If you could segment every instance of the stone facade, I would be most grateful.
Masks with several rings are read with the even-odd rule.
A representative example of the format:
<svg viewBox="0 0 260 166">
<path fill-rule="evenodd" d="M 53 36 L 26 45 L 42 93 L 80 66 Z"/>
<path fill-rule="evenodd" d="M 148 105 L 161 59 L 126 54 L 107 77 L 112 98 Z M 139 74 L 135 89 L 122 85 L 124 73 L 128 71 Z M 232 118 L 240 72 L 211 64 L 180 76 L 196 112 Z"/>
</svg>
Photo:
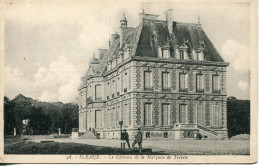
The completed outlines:
<svg viewBox="0 0 260 166">
<path fill-rule="evenodd" d="M 79 131 L 84 132 L 94 129 L 102 138 L 111 139 L 120 139 L 120 128 L 119 121 L 123 121 L 123 129 L 127 129 L 132 140 L 138 127 L 142 128 L 145 139 L 161 138 L 170 139 L 181 139 L 185 137 L 193 137 L 195 132 L 199 130 L 204 134 L 210 137 L 227 137 L 226 98 L 226 68 L 229 64 L 222 61 L 210 60 L 211 53 L 200 51 L 196 48 L 189 52 L 189 44 L 185 44 L 185 39 L 183 45 L 174 44 L 175 46 L 170 42 L 168 47 L 162 47 L 162 51 L 157 51 L 157 57 L 136 56 L 143 46 L 138 44 L 138 40 L 141 41 L 145 34 L 144 27 L 151 19 L 145 19 L 146 14 L 141 12 L 143 23 L 135 29 L 127 27 L 126 16 L 121 21 L 121 28 L 124 32 L 120 32 L 119 41 L 115 38 L 109 50 L 100 51 L 98 59 L 94 58 L 90 63 L 90 67 L 87 73 L 82 79 L 82 83 L 79 89 Z M 174 32 L 174 21 L 172 25 L 166 20 L 165 26 L 169 31 L 167 40 L 173 40 L 177 36 Z M 133 38 L 129 41 L 127 41 L 131 34 L 133 34 Z M 150 41 L 154 40 L 152 34 Z M 126 32 L 128 28 L 129 33 L 124 35 Z M 185 53 L 181 53 L 182 49 L 184 49 Z M 147 88 L 148 83 L 152 86 Z M 201 38 L 196 40 L 201 42 Z M 200 24 L 197 25 L 200 30 Z M 134 37 L 136 41 L 132 42 Z M 206 50 L 207 46 L 202 49 Z"/>
</svg>

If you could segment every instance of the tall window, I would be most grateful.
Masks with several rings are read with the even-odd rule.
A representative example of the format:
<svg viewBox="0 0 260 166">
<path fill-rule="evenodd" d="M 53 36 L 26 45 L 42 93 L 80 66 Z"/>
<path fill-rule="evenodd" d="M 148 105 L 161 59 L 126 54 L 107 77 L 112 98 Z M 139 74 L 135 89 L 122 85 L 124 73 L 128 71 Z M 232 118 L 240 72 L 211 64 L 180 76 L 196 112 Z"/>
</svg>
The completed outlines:
<svg viewBox="0 0 260 166">
<path fill-rule="evenodd" d="M 187 106 L 186 104 L 181 104 L 180 107 L 179 113 L 180 111 L 179 116 L 179 123 L 185 123 L 183 124 L 188 123 L 188 119 Z"/>
<path fill-rule="evenodd" d="M 95 128 L 101 128 L 102 126 L 102 111 L 100 110 L 95 110 Z"/>
<path fill-rule="evenodd" d="M 148 126 L 152 125 L 152 104 L 148 103 L 147 102 L 144 106 L 144 125 Z"/>
<path fill-rule="evenodd" d="M 196 79 L 196 91 L 199 92 L 204 92 L 204 79 L 202 74 L 197 74 Z"/>
<path fill-rule="evenodd" d="M 123 76 L 123 81 L 122 79 L 123 83 L 123 90 L 126 94 L 127 91 L 128 83 L 128 75 L 126 71 Z"/>
<path fill-rule="evenodd" d="M 220 92 L 219 85 L 219 75 L 213 75 L 212 78 L 212 89 L 214 93 L 219 93 Z"/>
<path fill-rule="evenodd" d="M 180 79 L 179 85 L 180 83 L 179 88 L 180 86 L 180 91 L 185 91 L 186 93 L 188 85 L 187 78 L 188 80 L 187 75 L 186 73 L 180 73 L 179 77 L 180 77 L 179 81 Z"/>
<path fill-rule="evenodd" d="M 113 126 L 114 121 L 113 116 L 114 118 L 113 113 L 114 109 L 110 109 L 110 127 L 114 127 Z"/>
<path fill-rule="evenodd" d="M 162 104 L 162 125 L 165 126 L 170 125 L 170 105 L 168 104 Z"/>
<path fill-rule="evenodd" d="M 107 124 L 109 128 L 110 126 L 111 121 L 110 116 L 110 109 L 107 109 L 107 118 L 106 116 L 107 120 Z"/>
<path fill-rule="evenodd" d="M 144 79 L 145 77 L 144 82 L 144 88 L 147 89 L 152 89 L 152 73 L 150 71 L 146 71 L 145 73 L 144 71 Z"/>
<path fill-rule="evenodd" d="M 121 85 L 120 82 L 120 78 L 118 76 L 117 83 L 117 95 L 121 94 L 120 93 L 120 89 Z"/>
<path fill-rule="evenodd" d="M 221 122 L 221 116 L 220 112 L 219 105 L 211 105 L 211 125 L 214 126 L 220 126 Z"/>
<path fill-rule="evenodd" d="M 114 80 L 112 80 L 111 84 L 112 88 L 111 86 L 112 90 L 112 98 L 114 98 L 116 94 L 116 87 L 117 89 L 116 81 Z"/>
<path fill-rule="evenodd" d="M 162 89 L 165 90 L 169 90 L 170 86 L 169 77 L 169 73 L 167 72 L 163 72 L 162 75 Z"/>
<path fill-rule="evenodd" d="M 195 115 L 195 121 L 197 124 L 204 125 L 204 108 L 202 104 L 197 104 L 195 108 L 195 112 L 196 110 Z"/>
<path fill-rule="evenodd" d="M 184 59 L 184 50 L 180 50 L 180 59 Z"/>
<path fill-rule="evenodd" d="M 97 100 L 102 99 L 102 89 L 100 84 L 98 85 L 96 85 L 95 88 L 95 99 Z"/>
</svg>

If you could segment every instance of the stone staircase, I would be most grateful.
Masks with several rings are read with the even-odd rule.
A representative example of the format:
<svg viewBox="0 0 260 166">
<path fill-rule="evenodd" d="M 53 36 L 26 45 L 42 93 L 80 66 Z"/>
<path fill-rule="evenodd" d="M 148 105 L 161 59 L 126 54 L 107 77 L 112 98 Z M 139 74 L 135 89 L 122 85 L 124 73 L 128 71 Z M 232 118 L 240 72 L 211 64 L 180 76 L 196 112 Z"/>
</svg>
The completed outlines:
<svg viewBox="0 0 260 166">
<path fill-rule="evenodd" d="M 215 131 L 205 127 L 201 125 L 197 125 L 197 129 L 198 127 L 200 134 L 201 132 L 202 137 L 207 136 L 208 139 L 221 139 L 226 137 L 224 136 L 223 135 L 216 132 Z"/>
<path fill-rule="evenodd" d="M 82 132 L 82 136 L 81 133 L 79 139 L 97 139 L 97 138 L 94 133 L 90 132 L 91 131 L 87 131 L 83 133 Z"/>
</svg>

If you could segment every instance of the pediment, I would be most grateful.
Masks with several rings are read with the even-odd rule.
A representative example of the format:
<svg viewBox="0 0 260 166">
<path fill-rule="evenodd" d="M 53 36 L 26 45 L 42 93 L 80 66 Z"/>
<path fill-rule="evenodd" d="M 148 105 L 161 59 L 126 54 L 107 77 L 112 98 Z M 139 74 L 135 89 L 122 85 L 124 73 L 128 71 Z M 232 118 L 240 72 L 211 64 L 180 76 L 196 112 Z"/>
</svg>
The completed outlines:
<svg viewBox="0 0 260 166">
<path fill-rule="evenodd" d="M 196 100 L 200 100 L 201 101 L 206 99 L 202 97 L 197 97 L 193 99 Z"/>
<path fill-rule="evenodd" d="M 184 96 L 180 96 L 176 99 L 181 100 L 185 100 L 190 99 L 188 97 Z"/>
<path fill-rule="evenodd" d="M 218 97 L 214 97 L 210 99 L 213 101 L 218 101 L 222 100 Z"/>
</svg>

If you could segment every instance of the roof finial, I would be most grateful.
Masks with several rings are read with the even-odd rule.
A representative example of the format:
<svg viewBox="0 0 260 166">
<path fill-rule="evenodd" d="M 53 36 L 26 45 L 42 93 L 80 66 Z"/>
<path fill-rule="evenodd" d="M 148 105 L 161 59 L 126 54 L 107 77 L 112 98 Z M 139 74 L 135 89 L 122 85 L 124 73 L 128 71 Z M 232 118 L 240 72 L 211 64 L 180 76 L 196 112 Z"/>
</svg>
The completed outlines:
<svg viewBox="0 0 260 166">
<path fill-rule="evenodd" d="M 121 27 L 127 27 L 127 22 L 128 22 L 125 15 L 124 8 L 123 11 L 123 16 L 121 20 L 120 19 L 121 25 Z"/>
<path fill-rule="evenodd" d="M 93 52 L 93 61 L 96 60 L 95 56 L 95 52 Z"/>
</svg>

